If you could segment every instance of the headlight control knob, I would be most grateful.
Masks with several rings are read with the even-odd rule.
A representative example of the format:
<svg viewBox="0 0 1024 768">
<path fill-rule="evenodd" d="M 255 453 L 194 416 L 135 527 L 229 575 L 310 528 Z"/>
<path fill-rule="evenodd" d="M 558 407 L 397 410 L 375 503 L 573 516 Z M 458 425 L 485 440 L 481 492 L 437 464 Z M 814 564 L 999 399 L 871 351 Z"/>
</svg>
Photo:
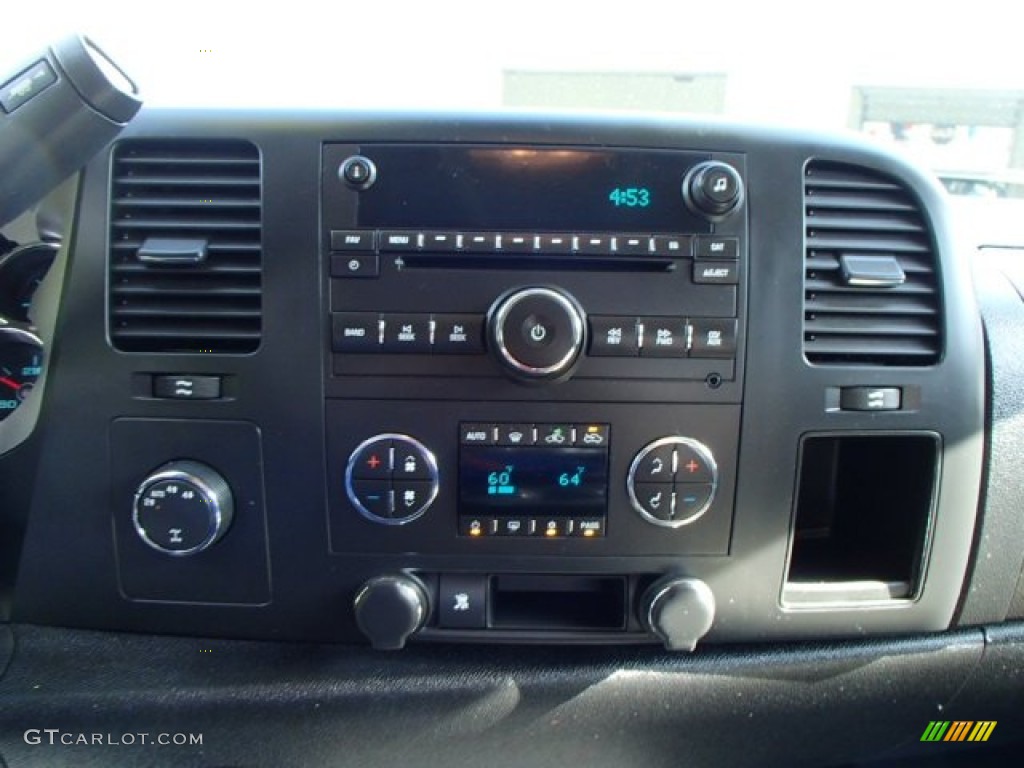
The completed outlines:
<svg viewBox="0 0 1024 768">
<path fill-rule="evenodd" d="M 147 545 L 164 554 L 181 557 L 196 554 L 209 548 L 223 536 L 231 525 L 234 509 L 232 493 L 227 483 L 219 473 L 207 465 L 192 460 L 178 460 L 161 466 L 146 478 L 137 489 L 133 503 L 133 524 L 138 535 Z"/>
<path fill-rule="evenodd" d="M 673 576 L 668 576 L 656 582 L 644 592 L 640 608 L 640 618 L 646 629 L 659 637 L 668 650 L 694 650 L 698 641 L 707 633 L 712 624 L 715 612 L 715 601 L 713 593 L 706 583 L 698 579 Z"/>
<path fill-rule="evenodd" d="M 569 377 L 578 362 L 585 345 L 586 324 L 584 312 L 574 299 L 562 291 L 545 287 L 529 287 L 516 290 L 498 299 L 491 308 L 488 317 L 488 334 L 499 361 L 511 375 L 521 380 L 538 382 L 563 380 Z"/>
<path fill-rule="evenodd" d="M 360 630 L 369 640 L 373 648 L 379 650 L 398 650 L 404 647 L 406 640 L 424 625 L 429 615 L 429 602 L 425 588 L 416 578 L 405 574 L 394 574 L 375 577 L 369 580 L 361 587 L 354 600 L 355 619 Z"/>
</svg>

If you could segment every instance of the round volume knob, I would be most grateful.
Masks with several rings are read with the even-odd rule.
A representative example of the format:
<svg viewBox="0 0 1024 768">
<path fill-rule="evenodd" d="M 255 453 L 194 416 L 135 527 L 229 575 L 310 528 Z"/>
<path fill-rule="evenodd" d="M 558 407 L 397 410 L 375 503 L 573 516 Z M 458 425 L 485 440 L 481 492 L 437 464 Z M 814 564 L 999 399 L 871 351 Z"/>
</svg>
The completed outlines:
<svg viewBox="0 0 1024 768">
<path fill-rule="evenodd" d="M 641 620 L 647 630 L 658 636 L 669 650 L 694 650 L 698 641 L 707 633 L 713 623 L 715 604 L 713 593 L 706 583 L 698 579 L 669 576 L 654 583 L 644 594 L 641 604 Z"/>
<path fill-rule="evenodd" d="M 356 595 L 354 602 L 355 618 L 360 631 L 368 638 L 373 648 L 379 650 L 398 650 L 404 647 L 406 640 L 423 626 L 429 614 L 429 603 L 426 591 L 419 581 L 408 575 L 396 574 L 375 577 L 366 582 Z"/>
<path fill-rule="evenodd" d="M 554 289 L 542 287 L 532 287 L 517 290 L 499 299 L 492 307 L 488 317 L 488 334 L 501 364 L 515 377 L 530 381 L 558 381 L 569 377 L 578 361 L 585 344 L 585 318 L 583 310 L 569 295 Z"/>
<path fill-rule="evenodd" d="M 724 219 L 740 205 L 743 199 L 743 186 L 741 177 L 731 165 L 717 161 L 709 161 L 698 164 L 689 170 L 683 180 L 682 193 L 687 207 L 695 213 L 713 221 Z"/>
<path fill-rule="evenodd" d="M 173 556 L 188 556 L 206 550 L 222 537 L 229 527 L 233 516 L 233 499 L 229 486 L 222 476 L 210 467 L 195 461 L 183 460 L 168 463 L 159 468 L 144 480 L 137 490 L 133 502 L 133 524 L 138 535 L 147 545 L 162 553 Z"/>
</svg>

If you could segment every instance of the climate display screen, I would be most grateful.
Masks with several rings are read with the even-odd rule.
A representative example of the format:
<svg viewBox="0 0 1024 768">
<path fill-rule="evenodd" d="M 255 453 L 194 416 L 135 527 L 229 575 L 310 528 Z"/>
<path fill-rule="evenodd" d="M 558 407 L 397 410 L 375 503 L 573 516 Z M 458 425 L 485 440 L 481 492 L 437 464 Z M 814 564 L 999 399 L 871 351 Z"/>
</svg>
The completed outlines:
<svg viewBox="0 0 1024 768">
<path fill-rule="evenodd" d="M 460 470 L 460 513 L 464 515 L 522 515 L 550 517 L 565 516 L 601 516 L 605 514 L 607 490 L 607 452 L 601 449 L 575 448 L 464 446 L 461 453 Z"/>
<path fill-rule="evenodd" d="M 709 155 L 665 150 L 648 150 L 428 145 L 381 145 L 362 147 L 362 152 L 376 164 L 379 173 L 373 186 L 359 194 L 358 225 L 365 228 L 466 229 L 494 230 L 618 232 L 625 233 L 710 233 L 710 224 L 686 210 L 681 195 L 681 184 L 686 171 Z"/>
</svg>

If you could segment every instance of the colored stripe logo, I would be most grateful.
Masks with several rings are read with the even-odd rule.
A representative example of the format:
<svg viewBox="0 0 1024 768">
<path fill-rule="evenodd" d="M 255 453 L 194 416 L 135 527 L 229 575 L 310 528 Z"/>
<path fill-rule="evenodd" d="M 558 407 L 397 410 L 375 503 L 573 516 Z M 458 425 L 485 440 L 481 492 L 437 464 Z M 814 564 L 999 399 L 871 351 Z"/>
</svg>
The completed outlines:
<svg viewBox="0 0 1024 768">
<path fill-rule="evenodd" d="M 997 721 L 930 721 L 920 739 L 923 742 L 927 741 L 932 742 L 944 741 L 949 742 L 984 742 L 988 740 L 995 728 Z"/>
</svg>

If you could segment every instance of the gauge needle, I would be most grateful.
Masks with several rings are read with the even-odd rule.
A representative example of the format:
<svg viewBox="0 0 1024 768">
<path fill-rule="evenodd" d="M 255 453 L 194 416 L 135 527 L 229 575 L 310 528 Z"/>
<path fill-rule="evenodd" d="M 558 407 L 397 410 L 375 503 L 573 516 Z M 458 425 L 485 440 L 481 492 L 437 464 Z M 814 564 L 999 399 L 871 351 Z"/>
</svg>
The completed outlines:
<svg viewBox="0 0 1024 768">
<path fill-rule="evenodd" d="M 8 378 L 4 377 L 0 377 L 0 383 L 5 385 L 16 391 L 20 390 L 21 385 L 14 381 Z"/>
</svg>

